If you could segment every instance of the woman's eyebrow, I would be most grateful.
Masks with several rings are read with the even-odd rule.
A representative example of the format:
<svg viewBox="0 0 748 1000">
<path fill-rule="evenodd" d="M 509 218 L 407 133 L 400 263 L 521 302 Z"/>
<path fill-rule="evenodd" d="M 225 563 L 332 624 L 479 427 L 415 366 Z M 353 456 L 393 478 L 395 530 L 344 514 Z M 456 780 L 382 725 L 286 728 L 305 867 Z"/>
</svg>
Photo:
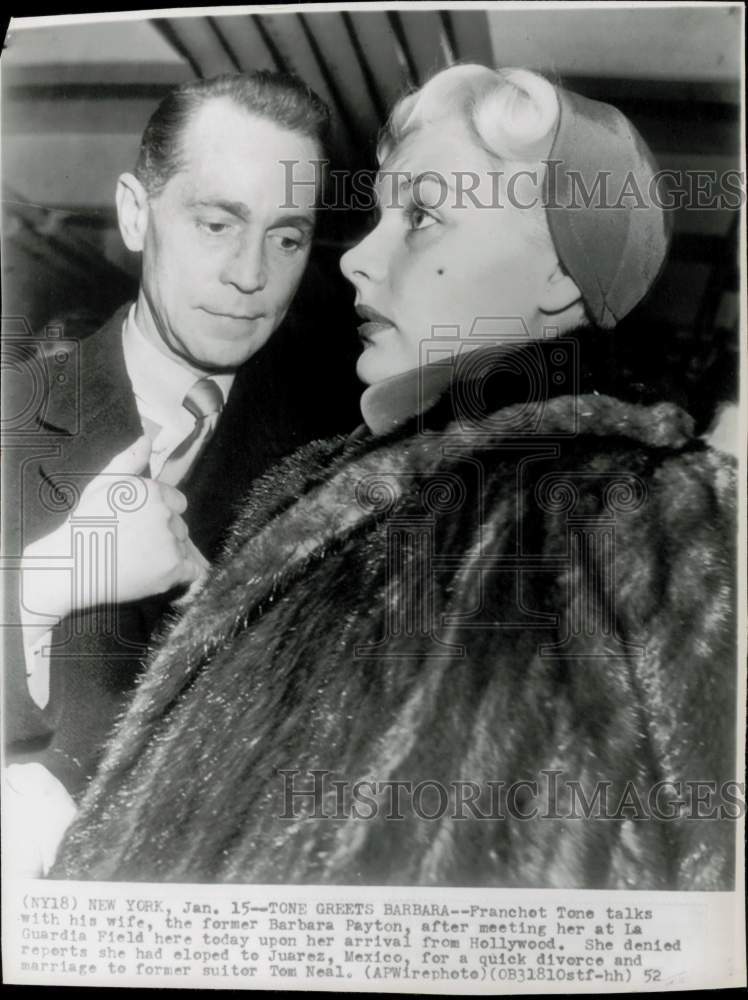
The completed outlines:
<svg viewBox="0 0 748 1000">
<path fill-rule="evenodd" d="M 399 196 L 407 196 L 412 188 L 412 179 L 409 171 L 385 170 L 379 172 L 374 188 L 374 192 L 377 202 L 377 209 L 381 212 L 383 208 L 390 207 L 399 208 L 403 207 Z"/>
<path fill-rule="evenodd" d="M 393 194 L 393 204 L 388 207 L 404 207 L 399 197 L 411 195 L 414 189 L 419 190 L 424 185 L 428 185 L 438 188 L 440 192 L 446 190 L 455 195 L 456 187 L 442 173 L 432 170 L 423 171 L 414 176 L 409 171 L 387 170 L 381 172 L 373 190 L 377 198 L 378 206 L 382 207 L 384 189 L 387 181 L 387 190 Z"/>
<path fill-rule="evenodd" d="M 456 189 L 454 184 L 449 182 L 443 173 L 436 171 L 430 171 L 424 171 L 414 177 L 411 183 L 412 187 L 420 186 L 424 184 L 431 184 L 439 187 L 441 191 L 444 187 L 445 188 L 455 194 Z"/>
</svg>

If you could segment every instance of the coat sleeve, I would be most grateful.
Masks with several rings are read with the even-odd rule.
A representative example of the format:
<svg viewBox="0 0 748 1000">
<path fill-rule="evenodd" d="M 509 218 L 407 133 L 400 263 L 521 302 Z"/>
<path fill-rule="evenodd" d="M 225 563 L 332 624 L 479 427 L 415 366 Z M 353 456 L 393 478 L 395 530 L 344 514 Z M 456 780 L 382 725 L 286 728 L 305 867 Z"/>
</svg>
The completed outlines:
<svg viewBox="0 0 748 1000">
<path fill-rule="evenodd" d="M 735 841 L 737 749 L 736 738 L 738 715 L 737 690 L 736 555 L 737 522 L 735 469 L 732 460 L 709 449 L 670 455 L 641 477 L 644 488 L 643 501 L 634 515 L 620 517 L 616 526 L 615 608 L 620 629 L 642 646 L 642 654 L 634 661 L 633 677 L 637 690 L 643 734 L 652 751 L 661 781 L 673 783 L 672 796 L 686 818 L 670 821 L 667 833 L 676 863 L 676 886 L 708 890 L 732 887 Z"/>
</svg>

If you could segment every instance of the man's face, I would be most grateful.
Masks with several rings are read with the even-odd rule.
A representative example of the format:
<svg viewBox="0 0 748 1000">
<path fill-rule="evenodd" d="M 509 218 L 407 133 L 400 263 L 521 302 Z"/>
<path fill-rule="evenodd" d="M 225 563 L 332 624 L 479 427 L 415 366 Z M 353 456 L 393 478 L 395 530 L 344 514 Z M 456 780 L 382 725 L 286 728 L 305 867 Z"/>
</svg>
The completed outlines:
<svg viewBox="0 0 748 1000">
<path fill-rule="evenodd" d="M 142 265 L 142 289 L 135 316 L 145 335 L 198 370 L 207 371 L 235 369 L 262 347 L 283 319 L 297 289 L 308 258 L 314 220 L 314 186 L 296 184 L 293 208 L 281 208 L 287 201 L 284 160 L 297 160 L 293 176 L 313 181 L 320 152 L 314 140 L 252 115 L 226 98 L 208 100 L 188 125 L 183 141 L 183 166 L 155 197 L 148 198 Z"/>
</svg>

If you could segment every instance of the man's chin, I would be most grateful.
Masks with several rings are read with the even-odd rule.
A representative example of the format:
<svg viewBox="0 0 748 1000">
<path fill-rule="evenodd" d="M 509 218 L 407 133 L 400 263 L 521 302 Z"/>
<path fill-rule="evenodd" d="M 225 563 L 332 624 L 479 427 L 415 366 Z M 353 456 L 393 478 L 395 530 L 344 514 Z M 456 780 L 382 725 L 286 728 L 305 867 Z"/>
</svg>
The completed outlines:
<svg viewBox="0 0 748 1000">
<path fill-rule="evenodd" d="M 269 338 L 263 331 L 244 339 L 239 343 L 223 343 L 217 335 L 210 344 L 210 349 L 203 352 L 195 352 L 185 357 L 190 364 L 209 374 L 215 374 L 226 373 L 234 371 L 248 361 L 266 343 Z"/>
<path fill-rule="evenodd" d="M 189 360 L 192 367 L 207 375 L 229 374 L 234 372 L 253 356 L 255 352 L 245 352 L 240 355 L 234 355 L 223 357 L 190 358 Z"/>
</svg>

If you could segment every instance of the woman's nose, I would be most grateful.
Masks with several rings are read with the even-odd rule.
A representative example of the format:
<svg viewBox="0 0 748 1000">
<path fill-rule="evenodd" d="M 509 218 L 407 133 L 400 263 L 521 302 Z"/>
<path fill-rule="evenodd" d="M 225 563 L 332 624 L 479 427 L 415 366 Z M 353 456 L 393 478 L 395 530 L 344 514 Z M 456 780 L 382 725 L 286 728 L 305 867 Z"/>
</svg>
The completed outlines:
<svg viewBox="0 0 748 1000">
<path fill-rule="evenodd" d="M 341 256 L 340 265 L 342 274 L 357 287 L 362 279 L 374 282 L 379 282 L 383 280 L 386 269 L 386 261 L 380 224 L 359 242 Z"/>
</svg>

